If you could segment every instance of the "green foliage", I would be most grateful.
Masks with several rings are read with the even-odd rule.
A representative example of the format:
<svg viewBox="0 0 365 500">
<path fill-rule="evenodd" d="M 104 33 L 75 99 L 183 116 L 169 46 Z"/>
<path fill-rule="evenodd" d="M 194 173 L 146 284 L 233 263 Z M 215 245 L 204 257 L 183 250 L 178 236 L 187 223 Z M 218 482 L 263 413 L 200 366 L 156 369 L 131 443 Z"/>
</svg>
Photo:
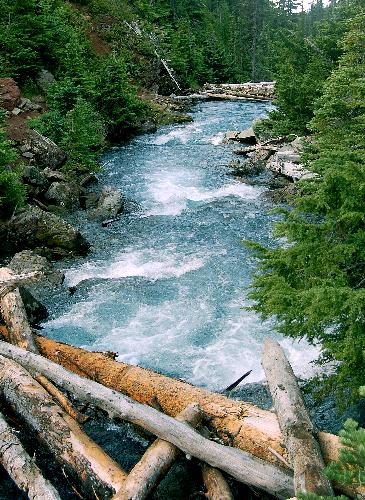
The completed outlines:
<svg viewBox="0 0 365 500">
<path fill-rule="evenodd" d="M 94 82 L 94 87 L 95 103 L 105 121 L 109 135 L 115 138 L 123 136 L 126 133 L 138 129 L 148 113 L 148 106 L 142 101 L 137 96 L 136 90 L 129 84 L 127 76 L 124 62 L 120 59 L 112 55 L 105 60 L 100 66 Z"/>
<path fill-rule="evenodd" d="M 295 338 L 307 338 L 310 342 L 319 343 L 323 349 L 321 361 L 336 360 L 332 374 L 328 374 L 326 388 L 341 393 L 348 399 L 348 388 L 353 398 L 357 396 L 359 386 L 363 384 L 365 340 L 364 334 L 365 326 L 365 208 L 365 137 L 363 133 L 365 122 L 365 50 L 364 35 L 365 15 L 362 9 L 349 23 L 349 31 L 343 42 L 344 55 L 340 59 L 338 68 L 333 72 L 324 86 L 323 96 L 316 102 L 315 115 L 311 125 L 316 134 L 316 144 L 307 158 L 307 166 L 317 174 L 316 178 L 302 184 L 301 196 L 297 197 L 294 209 L 284 211 L 282 220 L 276 225 L 276 237 L 284 238 L 285 244 L 274 248 L 265 248 L 254 244 L 255 252 L 260 261 L 260 271 L 254 282 L 251 296 L 256 302 L 254 308 L 265 317 L 276 316 L 278 329 L 286 335 Z"/>
<path fill-rule="evenodd" d="M 25 189 L 17 172 L 11 169 L 9 165 L 17 159 L 17 155 L 10 142 L 6 138 L 4 130 L 0 127 L 0 218 L 1 218 L 11 215 L 15 208 L 23 205 L 25 201 Z M 0 114 L 0 119 L 4 119 Z"/>
</svg>

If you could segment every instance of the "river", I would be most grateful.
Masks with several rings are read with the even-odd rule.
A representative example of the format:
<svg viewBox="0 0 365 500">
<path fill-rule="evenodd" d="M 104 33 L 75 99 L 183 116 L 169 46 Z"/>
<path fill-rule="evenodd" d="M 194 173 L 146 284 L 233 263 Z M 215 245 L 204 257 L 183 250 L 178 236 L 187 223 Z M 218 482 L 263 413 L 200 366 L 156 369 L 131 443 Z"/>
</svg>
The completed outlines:
<svg viewBox="0 0 365 500">
<path fill-rule="evenodd" d="M 206 102 L 198 104 L 192 112 L 193 122 L 163 127 L 153 134 L 139 136 L 126 145 L 112 148 L 102 159 L 104 167 L 99 177 L 100 184 L 118 186 L 127 198 L 137 202 L 140 207 L 106 228 L 88 221 L 83 214 L 78 214 L 77 222 L 94 247 L 88 259 L 62 263 L 68 286 L 78 286 L 75 295 L 50 299 L 52 315 L 43 325 L 45 334 L 53 338 L 91 349 L 117 351 L 120 360 L 150 368 L 216 390 L 227 386 L 249 369 L 253 370 L 248 382 L 261 380 L 260 352 L 264 336 L 276 337 L 273 322 L 262 322 L 254 312 L 248 310 L 247 290 L 255 269 L 255 262 L 241 241 L 248 238 L 270 245 L 272 215 L 269 211 L 272 207 L 262 196 L 264 188 L 249 186 L 229 176 L 226 166 L 233 158 L 231 145 L 221 144 L 225 131 L 246 129 L 257 118 L 266 114 L 271 106 L 268 102 Z M 298 375 L 305 375 L 317 351 L 304 343 L 296 344 L 286 339 L 282 342 Z"/>
</svg>

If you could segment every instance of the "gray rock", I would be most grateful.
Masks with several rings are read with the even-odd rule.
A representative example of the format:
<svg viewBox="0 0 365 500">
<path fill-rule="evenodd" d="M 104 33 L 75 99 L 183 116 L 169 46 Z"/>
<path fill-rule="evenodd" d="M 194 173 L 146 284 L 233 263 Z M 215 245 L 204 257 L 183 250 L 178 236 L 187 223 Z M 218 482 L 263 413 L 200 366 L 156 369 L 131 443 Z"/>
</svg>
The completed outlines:
<svg viewBox="0 0 365 500">
<path fill-rule="evenodd" d="M 312 178 L 317 175 L 309 171 L 303 167 L 300 163 L 300 156 L 290 145 L 286 145 L 281 148 L 272 156 L 270 160 L 267 164 L 267 168 L 272 171 L 280 174 L 294 181 L 297 181 L 301 179 L 307 179 Z"/>
<path fill-rule="evenodd" d="M 24 111 L 30 111 L 41 110 L 42 108 L 39 104 L 33 103 L 30 99 L 22 97 L 20 101 L 19 108 L 20 108 Z"/>
<path fill-rule="evenodd" d="M 72 183 L 66 182 L 53 182 L 45 194 L 45 199 L 51 203 L 64 209 L 69 210 L 75 210 L 80 208 L 80 200 L 79 202 L 80 191 L 77 185 Z"/>
<path fill-rule="evenodd" d="M 58 182 L 56 181 L 63 182 L 67 182 L 67 178 L 62 172 L 54 170 L 48 167 L 46 167 L 43 171 L 43 173 L 49 181 L 54 182 Z"/>
<path fill-rule="evenodd" d="M 34 154 L 28 151 L 26 152 L 25 152 L 21 155 L 25 158 L 30 159 L 34 158 Z"/>
<path fill-rule="evenodd" d="M 82 207 L 88 210 L 95 208 L 96 208 L 97 205 L 99 200 L 99 196 L 97 193 L 93 192 L 89 192 L 84 194 L 81 199 L 81 203 Z"/>
<path fill-rule="evenodd" d="M 46 189 L 49 183 L 49 182 L 46 176 L 36 166 L 32 165 L 28 165 L 24 167 L 22 175 L 23 182 L 31 185 L 40 187 Z"/>
<path fill-rule="evenodd" d="M 19 291 L 26 311 L 29 322 L 31 325 L 35 325 L 46 319 L 48 316 L 48 312 L 46 307 L 32 294 L 28 288 L 21 286 L 23 287 L 19 287 Z"/>
<path fill-rule="evenodd" d="M 55 81 L 55 78 L 52 73 L 48 71 L 43 69 L 38 74 L 36 78 L 37 85 L 46 93 L 47 93 L 49 89 Z"/>
<path fill-rule="evenodd" d="M 7 230 L 8 240 L 14 249 L 39 249 L 46 252 L 49 248 L 49 253 L 54 257 L 60 257 L 68 255 L 86 255 L 89 249 L 90 245 L 77 229 L 56 215 L 46 212 L 36 207 L 28 207 L 10 220 L 7 225 Z"/>
<path fill-rule="evenodd" d="M 21 112 L 22 114 L 22 110 L 21 109 L 16 107 L 17 108 L 14 108 L 11 112 L 12 114 L 16 116 L 20 114 Z"/>
<path fill-rule="evenodd" d="M 47 281 L 55 285 L 59 285 L 63 283 L 65 277 L 63 273 L 53 267 L 53 266 L 45 257 L 41 256 L 30 250 L 25 250 L 15 254 L 8 266 L 17 274 L 24 274 L 34 272 L 41 272 Z"/>
<path fill-rule="evenodd" d="M 248 159 L 243 163 L 239 163 L 238 167 L 234 169 L 234 175 L 241 176 L 253 176 L 258 175 L 265 170 L 267 161 L 272 154 L 270 150 L 264 149 L 259 149 L 253 152 L 248 155 Z"/>
<path fill-rule="evenodd" d="M 91 218 L 101 221 L 113 218 L 123 211 L 123 206 L 124 200 L 121 191 L 113 187 L 107 186 L 102 190 L 97 207 L 90 213 Z"/>
<path fill-rule="evenodd" d="M 239 133 L 239 131 L 230 131 L 225 133 L 224 142 L 236 141 L 237 136 Z"/>
<path fill-rule="evenodd" d="M 34 156 L 38 164 L 43 167 L 49 167 L 52 169 L 56 169 L 61 167 L 65 163 L 66 159 L 66 155 L 53 141 L 34 130 L 31 130 L 29 138 L 27 143 L 29 146 L 29 151 L 34 154 Z"/>
<path fill-rule="evenodd" d="M 236 141 L 241 142 L 247 143 L 254 144 L 257 142 L 255 134 L 253 128 L 249 128 L 245 130 L 236 135 Z"/>
</svg>

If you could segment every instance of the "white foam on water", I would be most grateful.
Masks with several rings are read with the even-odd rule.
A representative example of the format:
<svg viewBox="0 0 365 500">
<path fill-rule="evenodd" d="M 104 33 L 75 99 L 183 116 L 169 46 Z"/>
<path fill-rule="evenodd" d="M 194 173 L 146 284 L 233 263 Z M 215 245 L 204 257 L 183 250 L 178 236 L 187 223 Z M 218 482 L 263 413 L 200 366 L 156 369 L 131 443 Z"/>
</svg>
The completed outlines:
<svg viewBox="0 0 365 500">
<path fill-rule="evenodd" d="M 134 276 L 139 277 L 145 277 L 153 280 L 174 277 L 180 277 L 187 273 L 198 269 L 204 266 L 210 256 L 187 255 L 176 252 L 173 248 L 167 248 L 163 250 L 147 249 L 140 250 L 128 250 L 117 255 L 112 262 L 108 261 L 101 261 L 87 262 L 77 268 L 73 268 L 66 271 L 66 281 L 69 286 L 75 286 L 82 281 L 89 279 L 101 278 L 106 279 L 117 279 Z"/>
<path fill-rule="evenodd" d="M 181 214 L 187 207 L 189 201 L 196 202 L 202 202 L 232 196 L 247 200 L 252 200 L 257 199 L 264 189 L 260 187 L 251 186 L 235 180 L 216 189 L 208 189 L 201 187 L 202 183 L 193 172 L 186 169 L 180 169 L 175 171 L 164 171 L 163 176 L 160 171 L 151 177 L 147 196 L 152 204 L 152 208 L 146 212 L 146 216 L 161 215 L 167 215 L 176 216 Z"/>
<path fill-rule="evenodd" d="M 216 146 L 222 144 L 223 140 L 225 136 L 225 133 L 223 132 L 219 132 L 219 133 L 215 135 L 212 137 L 208 138 L 208 142 Z"/>
<path fill-rule="evenodd" d="M 174 128 L 168 132 L 162 133 L 159 135 L 155 135 L 151 137 L 143 140 L 145 143 L 153 145 L 161 146 L 166 145 L 172 142 L 177 142 L 181 144 L 186 144 L 192 140 L 194 141 L 201 136 L 204 131 L 208 126 L 218 122 L 220 120 L 217 118 L 209 118 L 209 119 L 197 121 L 179 126 L 174 126 Z"/>
</svg>

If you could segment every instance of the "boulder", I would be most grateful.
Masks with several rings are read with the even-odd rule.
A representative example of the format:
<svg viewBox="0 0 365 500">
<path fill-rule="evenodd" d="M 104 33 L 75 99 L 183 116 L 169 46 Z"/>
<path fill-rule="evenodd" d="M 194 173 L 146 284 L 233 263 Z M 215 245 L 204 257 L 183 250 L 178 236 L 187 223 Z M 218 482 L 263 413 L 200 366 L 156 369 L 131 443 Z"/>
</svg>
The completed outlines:
<svg viewBox="0 0 365 500">
<path fill-rule="evenodd" d="M 19 287 L 19 291 L 26 311 L 29 322 L 32 325 L 36 325 L 48 318 L 48 313 L 47 309 L 27 288 L 22 286 L 23 287 Z"/>
<path fill-rule="evenodd" d="M 254 130 L 252 129 L 254 128 L 249 128 L 239 133 L 238 133 L 235 140 L 239 142 L 254 144 L 257 142 Z"/>
<path fill-rule="evenodd" d="M 96 208 L 90 213 L 91 218 L 101 221 L 113 218 L 123 211 L 123 204 L 124 202 L 123 195 L 120 190 L 110 186 L 106 186 L 102 191 Z"/>
<path fill-rule="evenodd" d="M 22 97 L 20 100 L 19 107 L 21 109 L 24 111 L 40 111 L 42 108 L 43 107 L 36 103 L 33 103 L 30 99 Z"/>
<path fill-rule="evenodd" d="M 239 133 L 239 131 L 228 131 L 227 133 L 226 131 L 224 138 L 224 142 L 236 141 L 236 138 Z"/>
<path fill-rule="evenodd" d="M 58 182 L 56 181 L 63 182 L 67 182 L 67 177 L 62 172 L 54 170 L 48 167 L 46 167 L 43 171 L 43 173 L 50 182 Z"/>
<path fill-rule="evenodd" d="M 39 170 L 39 168 L 33 165 L 26 165 L 23 170 L 22 175 L 22 179 L 24 183 L 44 189 L 49 185 L 49 181 L 42 171 Z"/>
<path fill-rule="evenodd" d="M 56 169 L 61 167 L 65 162 L 67 158 L 65 154 L 53 141 L 34 130 L 30 130 L 29 137 L 27 142 L 28 150 L 34 154 L 35 159 L 40 166 L 45 167 L 49 167 L 52 169 Z"/>
<path fill-rule="evenodd" d="M 280 174 L 292 180 L 293 181 L 297 181 L 301 179 L 307 179 L 315 177 L 315 174 L 309 171 L 303 167 L 300 163 L 300 156 L 298 152 L 292 148 L 290 144 L 289 145 L 285 145 L 276 152 L 271 158 L 267 164 L 267 168 L 272 171 Z"/>
<path fill-rule="evenodd" d="M 69 182 L 53 182 L 45 194 L 45 199 L 49 202 L 64 209 L 69 210 L 75 210 L 80 208 L 80 192 L 79 188 L 76 184 Z"/>
<path fill-rule="evenodd" d="M 8 240 L 15 249 L 38 249 L 42 253 L 49 251 L 53 257 L 60 257 L 68 255 L 86 255 L 89 249 L 90 245 L 77 229 L 59 217 L 51 213 L 46 212 L 37 207 L 29 207 L 10 219 L 7 225 Z"/>
<path fill-rule="evenodd" d="M 55 81 L 55 79 L 54 75 L 50 72 L 44 69 L 38 73 L 36 80 L 37 84 L 41 89 L 43 92 L 47 93 L 49 89 Z"/>
<path fill-rule="evenodd" d="M 270 157 L 272 153 L 269 149 L 259 149 L 255 151 L 248 154 L 248 158 L 245 162 L 241 163 L 239 162 L 238 166 L 234 170 L 234 175 L 241 176 L 253 176 L 261 174 L 265 170 L 267 161 Z"/>
<path fill-rule="evenodd" d="M 99 195 L 95 192 L 87 192 L 82 195 L 81 196 L 81 205 L 84 209 L 88 210 L 96 208 L 97 205 L 99 200 Z"/>
<path fill-rule="evenodd" d="M 30 250 L 26 250 L 16 253 L 10 262 L 8 267 L 18 274 L 24 274 L 34 272 L 41 272 L 47 281 L 55 285 L 59 285 L 63 283 L 65 277 L 63 273 L 55 268 L 45 257 L 41 256 Z"/>
<path fill-rule="evenodd" d="M 297 185 L 292 183 L 288 184 L 290 185 L 276 189 L 269 190 L 264 193 L 264 197 L 273 203 L 286 203 L 290 202 L 291 198 L 298 192 Z"/>
<path fill-rule="evenodd" d="M 12 111 L 13 109 L 17 107 L 20 101 L 20 94 L 21 96 L 20 90 L 13 78 L 0 78 L 0 107 L 8 111 Z"/>
</svg>

